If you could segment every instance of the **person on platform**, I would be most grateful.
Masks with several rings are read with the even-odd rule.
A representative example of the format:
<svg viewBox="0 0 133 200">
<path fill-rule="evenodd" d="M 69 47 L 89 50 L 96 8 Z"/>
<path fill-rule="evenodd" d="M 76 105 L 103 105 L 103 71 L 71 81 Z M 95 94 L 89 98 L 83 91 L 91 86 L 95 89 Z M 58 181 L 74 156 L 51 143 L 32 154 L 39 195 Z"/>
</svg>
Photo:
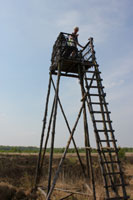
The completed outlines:
<svg viewBox="0 0 133 200">
<path fill-rule="evenodd" d="M 75 27 L 73 32 L 70 36 L 69 34 L 68 42 L 68 46 L 75 47 L 75 50 L 71 53 L 73 54 L 71 54 L 73 58 L 76 54 L 77 55 L 78 50 L 77 46 L 82 47 L 80 48 L 85 48 L 83 46 L 79 44 L 78 39 L 79 33 L 78 35 L 79 27 Z"/>
<path fill-rule="evenodd" d="M 73 46 L 77 47 L 77 45 L 81 47 L 81 48 L 85 48 L 83 46 L 79 44 L 78 39 L 79 33 L 78 35 L 79 27 L 75 27 L 73 32 L 69 37 L 68 41 L 71 46 Z"/>
</svg>

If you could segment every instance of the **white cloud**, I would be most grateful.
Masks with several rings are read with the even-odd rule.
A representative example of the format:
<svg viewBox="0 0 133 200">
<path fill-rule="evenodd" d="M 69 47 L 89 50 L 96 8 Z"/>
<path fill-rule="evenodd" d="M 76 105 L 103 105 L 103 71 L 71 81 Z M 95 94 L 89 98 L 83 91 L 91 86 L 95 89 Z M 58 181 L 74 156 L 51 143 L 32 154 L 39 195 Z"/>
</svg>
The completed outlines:
<svg viewBox="0 0 133 200">
<path fill-rule="evenodd" d="M 62 18 L 58 18 L 57 23 L 56 22 L 57 26 L 62 27 L 69 29 L 71 28 L 69 27 L 73 27 L 74 29 L 73 24 L 77 25 L 75 24 L 78 24 L 80 16 L 80 13 L 79 12 L 75 10 L 70 10 L 72 11 L 66 11 L 62 16 Z"/>
<path fill-rule="evenodd" d="M 126 83 L 127 85 L 128 80 L 127 80 L 128 78 L 127 77 L 133 74 L 133 59 L 130 54 L 122 58 L 119 58 L 110 64 L 113 66 L 113 67 L 108 70 L 104 76 L 105 76 L 104 80 L 106 88 L 111 88 L 116 86 L 120 86 Z"/>
<path fill-rule="evenodd" d="M 72 7 L 69 8 L 69 10 L 65 10 L 60 16 L 57 15 L 56 23 L 58 27 L 59 27 L 63 30 L 67 30 L 72 32 L 72 28 L 77 24 L 80 28 L 80 38 L 82 42 L 86 42 L 86 41 L 90 36 L 94 37 L 96 42 L 101 43 L 105 42 L 111 35 L 114 31 L 115 29 L 115 32 L 119 31 L 120 27 L 125 23 L 127 17 L 126 2 L 122 1 L 121 3 L 116 1 L 102 1 L 99 5 L 97 1 L 90 1 L 89 4 L 86 0 L 83 7 L 83 4 L 81 7 L 81 2 L 77 4 L 76 8 Z"/>
<path fill-rule="evenodd" d="M 6 113 L 0 112 L 0 120 L 2 121 L 6 119 L 7 117 Z"/>
<path fill-rule="evenodd" d="M 124 80 L 117 80 L 119 81 L 114 81 L 106 83 L 105 82 L 106 88 L 107 89 L 112 88 L 118 86 L 120 86 L 124 84 Z"/>
</svg>

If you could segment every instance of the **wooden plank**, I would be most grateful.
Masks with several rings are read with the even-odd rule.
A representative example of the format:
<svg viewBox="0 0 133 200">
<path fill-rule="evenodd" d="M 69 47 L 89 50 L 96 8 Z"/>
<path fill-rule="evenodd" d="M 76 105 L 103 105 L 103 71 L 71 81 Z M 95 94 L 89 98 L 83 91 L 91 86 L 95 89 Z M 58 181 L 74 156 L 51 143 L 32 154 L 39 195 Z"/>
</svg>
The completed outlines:
<svg viewBox="0 0 133 200">
<path fill-rule="evenodd" d="M 91 102 L 91 104 L 98 105 L 104 105 L 102 104 L 107 105 L 109 104 L 107 103 L 95 102 Z"/>
<path fill-rule="evenodd" d="M 47 195 L 44 190 L 43 190 L 39 187 L 38 186 L 38 191 L 46 198 Z"/>
<path fill-rule="evenodd" d="M 91 71 L 89 70 L 84 72 L 89 73 L 101 74 L 101 72 L 97 71 Z"/>
<path fill-rule="evenodd" d="M 98 132 L 114 132 L 114 130 L 104 130 L 103 130 L 98 129 L 94 131 Z"/>
<path fill-rule="evenodd" d="M 123 186 L 122 182 L 121 184 L 117 184 L 104 186 L 105 188 L 108 187 L 108 188 L 111 187 L 109 188 L 116 186 L 114 187 L 119 187 Z M 124 184 L 124 186 L 128 186 L 128 184 Z"/>
<path fill-rule="evenodd" d="M 107 172 L 109 173 L 104 173 L 105 176 L 112 175 L 121 175 L 123 173 L 121 172 Z"/>
<path fill-rule="evenodd" d="M 98 142 L 117 142 L 117 140 L 109 139 L 110 140 L 105 139 L 107 140 L 102 140 L 102 139 Z"/>
<path fill-rule="evenodd" d="M 98 96 L 99 97 L 100 96 L 105 97 L 106 95 L 106 93 L 102 94 L 93 94 L 91 93 L 88 95 L 93 96 Z"/>
<path fill-rule="evenodd" d="M 119 161 L 103 161 L 100 163 L 105 164 L 110 164 L 114 163 L 115 164 L 119 164 L 121 162 Z"/>
<path fill-rule="evenodd" d="M 103 123 L 112 123 L 112 121 L 110 120 L 94 120 L 94 122 Z"/>
<path fill-rule="evenodd" d="M 74 194 L 70 194 L 60 199 L 61 200 L 67 199 L 69 197 L 73 195 Z"/>
<path fill-rule="evenodd" d="M 88 89 L 92 88 L 96 89 L 101 88 L 99 89 L 104 89 L 104 86 L 88 86 Z"/>
<path fill-rule="evenodd" d="M 58 188 L 54 188 L 54 190 L 61 191 L 68 193 L 80 195 L 87 196 L 93 196 L 82 192 L 78 192 L 69 190 Z"/>
<path fill-rule="evenodd" d="M 123 197 L 113 197 L 107 198 L 104 200 L 128 200 L 129 198 L 129 196 L 125 196 Z"/>
<path fill-rule="evenodd" d="M 84 78 L 87 80 L 99 81 L 103 81 L 103 79 L 90 78 Z"/>
<path fill-rule="evenodd" d="M 105 113 L 106 114 L 110 114 L 112 112 L 106 111 L 103 112 L 99 111 L 90 111 L 91 113 L 100 114 Z"/>
<path fill-rule="evenodd" d="M 75 78 L 79 78 L 79 76 L 74 74 L 69 74 L 61 73 L 60 76 L 69 77 Z M 52 72 L 53 75 L 57 75 L 59 73 L 55 72 Z"/>
</svg>

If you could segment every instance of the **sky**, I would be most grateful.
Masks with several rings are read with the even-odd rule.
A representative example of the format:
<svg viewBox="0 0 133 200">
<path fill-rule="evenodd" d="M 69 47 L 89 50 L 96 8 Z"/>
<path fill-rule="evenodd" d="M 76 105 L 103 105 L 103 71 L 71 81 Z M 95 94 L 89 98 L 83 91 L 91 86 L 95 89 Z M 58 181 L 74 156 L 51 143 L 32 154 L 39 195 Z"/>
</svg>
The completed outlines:
<svg viewBox="0 0 133 200">
<path fill-rule="evenodd" d="M 60 32 L 65 32 L 72 33 L 74 26 L 79 26 L 79 42 L 84 46 L 87 42 L 89 37 L 93 37 L 97 61 L 99 65 L 105 88 L 107 102 L 109 102 L 109 108 L 111 111 L 111 117 L 115 131 L 115 135 L 118 140 L 118 145 L 125 147 L 132 147 L 133 139 L 132 127 L 133 111 L 133 38 L 133 0 L 75 0 L 14 0 L 0 0 L 0 92 L 0 145 L 35 146 L 39 146 L 41 133 L 42 123 L 49 78 L 49 71 L 52 48 L 57 37 Z M 80 104 L 80 89 L 77 81 L 71 79 L 61 78 L 60 97 L 67 115 L 72 129 Z M 69 135 L 59 109 L 57 122 L 55 146 L 59 147 L 65 146 Z M 81 134 L 82 125 L 80 126 L 75 134 L 75 139 L 80 147 L 84 145 L 83 133 Z M 91 145 L 95 147 L 95 140 L 93 131 L 91 126 L 91 122 L 89 122 Z"/>
</svg>

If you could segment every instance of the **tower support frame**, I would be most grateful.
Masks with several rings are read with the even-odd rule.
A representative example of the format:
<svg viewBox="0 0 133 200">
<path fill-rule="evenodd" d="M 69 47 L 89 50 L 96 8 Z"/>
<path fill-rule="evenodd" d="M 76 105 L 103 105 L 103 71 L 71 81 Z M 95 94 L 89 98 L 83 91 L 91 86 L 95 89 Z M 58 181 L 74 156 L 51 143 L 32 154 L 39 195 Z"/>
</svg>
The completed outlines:
<svg viewBox="0 0 133 200">
<path fill-rule="evenodd" d="M 42 131 L 40 143 L 40 148 L 37 165 L 36 172 L 34 188 L 36 190 L 39 188 L 40 191 L 43 191 L 46 200 L 50 200 L 52 196 L 54 190 L 62 190 L 55 187 L 66 156 L 68 149 L 72 141 L 81 167 L 84 178 L 85 183 L 87 186 L 89 193 L 84 195 L 88 195 L 88 199 L 92 198 L 95 200 L 99 199 L 96 190 L 96 186 L 95 173 L 93 167 L 93 161 L 88 127 L 89 127 L 87 116 L 87 110 L 90 114 L 95 134 L 97 148 L 97 152 L 99 156 L 100 165 L 104 183 L 105 193 L 104 200 L 110 200 L 121 199 L 125 200 L 129 198 L 126 192 L 126 186 L 118 154 L 117 142 L 114 135 L 114 131 L 112 127 L 112 122 L 110 119 L 110 113 L 108 109 L 108 104 L 105 97 L 106 95 L 103 89 L 101 76 L 100 75 L 99 66 L 96 61 L 94 47 L 93 42 L 93 38 L 90 38 L 88 42 L 82 52 L 78 52 L 77 57 L 73 58 L 71 54 L 72 50 L 71 48 L 67 46 L 67 39 L 66 35 L 68 36 L 71 34 L 61 33 L 57 39 L 53 48 L 52 59 L 51 58 L 52 64 L 50 68 L 48 90 L 46 100 L 45 108 Z M 74 78 L 79 79 L 79 82 L 81 90 L 81 106 L 78 113 L 77 117 L 72 129 L 71 129 L 62 104 L 59 95 L 59 91 L 60 81 L 61 77 Z M 60 107 L 61 112 L 64 118 L 69 134 L 70 134 L 65 148 L 54 176 L 52 168 L 53 164 L 54 143 L 56 134 L 56 127 L 58 107 Z M 83 163 L 74 138 L 74 134 L 82 114 L 83 114 L 84 137 L 85 153 L 86 162 Z M 46 192 L 39 187 L 40 180 L 42 175 L 43 165 L 45 164 L 46 152 L 49 139 L 51 134 L 50 151 L 48 173 L 48 181 L 46 189 L 45 187 Z M 46 127 L 51 89 L 52 85 L 54 90 L 54 95 L 50 115 L 48 120 L 47 133 L 46 132 Z M 65 196 L 63 199 L 69 198 L 71 196 L 78 193 L 78 192 L 68 191 L 69 195 Z M 57 76 L 56 84 L 54 83 L 53 76 Z M 99 105 L 99 109 L 96 110 L 95 105 Z M 99 124 L 102 124 L 102 128 L 99 129 Z M 100 115 L 100 119 L 97 119 L 97 115 Z M 98 98 L 97 100 L 93 100 L 93 97 Z M 80 195 L 83 194 L 79 192 L 79 196 Z M 45 142 L 43 141 L 45 136 Z M 96 92 L 93 91 L 96 89 Z"/>
</svg>

